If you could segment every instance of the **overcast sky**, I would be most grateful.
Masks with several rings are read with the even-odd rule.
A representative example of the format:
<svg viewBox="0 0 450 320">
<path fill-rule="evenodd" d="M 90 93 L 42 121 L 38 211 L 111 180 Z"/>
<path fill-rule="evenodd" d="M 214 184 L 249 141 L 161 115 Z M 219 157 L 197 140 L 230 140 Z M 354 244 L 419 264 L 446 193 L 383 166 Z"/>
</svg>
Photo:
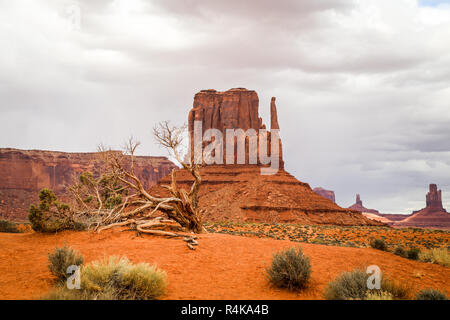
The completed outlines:
<svg viewBox="0 0 450 320">
<path fill-rule="evenodd" d="M 92 152 L 100 142 L 117 148 L 132 134 L 143 142 L 141 153 L 147 155 L 166 155 L 152 142 L 151 129 L 156 122 L 169 119 L 175 124 L 185 123 L 196 91 L 212 88 L 222 91 L 235 87 L 257 90 L 260 100 L 260 113 L 268 123 L 270 98 L 276 95 L 287 170 L 302 181 L 335 191 L 338 204 L 346 207 L 354 203 L 355 194 L 360 193 L 365 206 L 389 213 L 407 213 L 424 207 L 429 182 L 443 189 L 444 205 L 450 210 L 450 1 L 382 0 L 254 0 L 162 1 L 122 0 L 67 1 L 61 0 L 0 0 L 0 147 Z"/>
</svg>

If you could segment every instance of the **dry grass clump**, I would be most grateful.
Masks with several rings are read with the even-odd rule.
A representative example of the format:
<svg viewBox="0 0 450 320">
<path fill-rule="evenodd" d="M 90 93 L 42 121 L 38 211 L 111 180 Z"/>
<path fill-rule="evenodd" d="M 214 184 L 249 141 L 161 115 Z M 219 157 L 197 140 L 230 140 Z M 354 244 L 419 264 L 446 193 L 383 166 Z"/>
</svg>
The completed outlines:
<svg viewBox="0 0 450 320">
<path fill-rule="evenodd" d="M 394 299 L 393 295 L 389 292 L 381 290 L 380 292 L 379 290 L 373 291 L 369 290 L 368 292 L 367 290 L 364 300 L 394 300 Z"/>
<path fill-rule="evenodd" d="M 153 300 L 158 298 L 164 294 L 167 286 L 167 278 L 166 273 L 146 263 L 141 263 L 134 265 L 125 257 L 117 257 L 113 256 L 82 267 L 81 272 L 81 289 L 68 290 L 64 285 L 60 285 L 42 298 L 46 300 Z"/>
<path fill-rule="evenodd" d="M 416 299 L 419 300 L 446 300 L 448 299 L 446 295 L 442 292 L 438 290 L 434 289 L 424 289 L 426 290 L 422 290 L 416 295 Z"/>
<path fill-rule="evenodd" d="M 51 272 L 59 281 L 64 282 L 66 281 L 69 275 L 67 272 L 69 267 L 73 265 L 78 266 L 82 265 L 84 260 L 81 254 L 68 247 L 65 245 L 60 248 L 56 248 L 52 254 L 51 252 L 48 256 L 49 263 L 48 267 Z"/>
<path fill-rule="evenodd" d="M 420 252 L 419 256 L 419 260 L 426 262 L 429 262 L 442 265 L 446 267 L 450 267 L 450 254 L 448 249 L 446 248 L 433 248 L 435 249 L 425 250 Z"/>
<path fill-rule="evenodd" d="M 7 233 L 20 233 L 24 232 L 19 229 L 17 224 L 13 222 L 5 220 L 0 220 L 0 232 Z"/>
<path fill-rule="evenodd" d="M 311 269 L 309 258 L 305 255 L 303 253 L 299 246 L 297 249 L 291 248 L 275 254 L 273 257 L 271 267 L 266 269 L 267 274 L 269 281 L 273 283 L 277 287 L 282 288 L 286 288 L 290 290 L 298 290 L 306 287 L 310 277 Z"/>
<path fill-rule="evenodd" d="M 405 300 L 411 298 L 411 289 L 407 286 L 396 282 L 382 275 L 381 286 L 381 290 L 374 289 L 368 291 L 367 282 L 369 275 L 361 269 L 356 269 L 350 272 L 344 272 L 334 281 L 329 283 L 325 293 L 325 298 L 329 300 L 391 300 L 395 299 L 400 300 Z"/>
<path fill-rule="evenodd" d="M 329 283 L 326 289 L 325 294 L 325 298 L 329 300 L 349 300 L 353 299 L 362 300 L 366 297 L 367 289 L 367 282 L 368 276 L 363 270 L 357 269 L 351 272 L 345 272 L 340 275 L 335 281 Z"/>
</svg>

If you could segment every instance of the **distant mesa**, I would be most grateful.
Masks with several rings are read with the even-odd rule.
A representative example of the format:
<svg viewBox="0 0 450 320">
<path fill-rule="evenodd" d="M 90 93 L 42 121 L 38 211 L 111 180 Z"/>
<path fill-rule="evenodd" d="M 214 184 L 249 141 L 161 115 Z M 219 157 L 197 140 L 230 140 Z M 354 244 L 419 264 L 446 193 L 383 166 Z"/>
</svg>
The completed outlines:
<svg viewBox="0 0 450 320">
<path fill-rule="evenodd" d="M 330 190 L 327 190 L 320 187 L 317 187 L 313 189 L 314 192 L 322 196 L 327 199 L 328 199 L 334 203 L 336 203 L 335 199 L 335 195 L 334 191 Z"/>
<path fill-rule="evenodd" d="M 426 195 L 426 207 L 418 211 L 414 211 L 413 213 L 403 220 L 394 223 L 395 226 L 408 227 L 437 228 L 444 229 L 450 229 L 450 214 L 443 208 L 442 201 L 442 191 L 437 189 L 437 184 L 429 184 L 429 191 Z"/>
<path fill-rule="evenodd" d="M 380 211 L 373 209 L 368 209 L 364 207 L 359 194 L 357 194 L 356 197 L 356 201 L 353 205 L 348 208 L 354 210 L 361 212 L 365 212 L 367 213 L 378 214 L 379 212 Z"/>
</svg>

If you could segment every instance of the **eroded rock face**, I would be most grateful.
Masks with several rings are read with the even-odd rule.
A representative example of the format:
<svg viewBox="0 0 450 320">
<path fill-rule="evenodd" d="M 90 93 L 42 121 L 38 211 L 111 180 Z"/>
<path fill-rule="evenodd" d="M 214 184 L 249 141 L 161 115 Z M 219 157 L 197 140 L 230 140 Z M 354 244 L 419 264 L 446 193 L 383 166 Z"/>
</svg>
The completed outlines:
<svg viewBox="0 0 450 320">
<path fill-rule="evenodd" d="M 377 214 L 380 212 L 374 209 L 369 209 L 364 207 L 359 194 L 356 195 L 356 200 L 355 204 L 352 205 L 348 208 L 356 211 L 370 213 Z"/>
<path fill-rule="evenodd" d="M 336 203 L 335 199 L 335 195 L 334 191 L 324 189 L 320 187 L 317 187 L 313 189 L 314 192 L 322 196 L 327 199 L 328 199 L 334 203 Z"/>
<path fill-rule="evenodd" d="M 28 151 L 13 149 L 0 149 L 0 215 L 6 218 L 23 220 L 27 217 L 30 204 L 37 202 L 38 192 L 44 188 L 50 188 L 60 195 L 64 192 L 67 186 L 73 184 L 74 174 L 80 173 L 84 171 L 90 171 L 94 173 L 100 168 L 101 162 L 97 161 L 98 155 L 94 153 L 68 153 L 36 150 Z M 172 169 L 177 167 L 165 157 L 136 157 L 135 171 L 142 180 L 147 189 L 158 182 L 163 177 L 169 174 Z"/>
<path fill-rule="evenodd" d="M 437 185 L 435 184 L 430 184 L 429 189 L 429 191 L 426 196 L 426 207 L 429 208 L 434 208 L 441 209 L 443 208 L 442 201 L 441 190 L 437 190 Z"/>
<path fill-rule="evenodd" d="M 223 135 L 223 163 L 227 163 L 226 158 L 226 129 L 241 129 L 244 131 L 251 129 L 255 130 L 258 136 L 257 141 L 258 146 L 260 137 L 259 130 L 267 128 L 259 114 L 259 98 L 255 91 L 242 88 L 235 88 L 222 92 L 213 89 L 203 90 L 196 94 L 194 98 L 193 108 L 189 111 L 188 123 L 191 145 L 190 143 L 191 150 L 194 150 L 194 122 L 199 120 L 202 124 L 202 135 L 209 129 L 218 129 Z M 270 105 L 271 115 L 271 129 L 279 129 L 276 103 L 273 97 Z M 249 147 L 248 138 L 246 138 L 246 147 L 245 164 L 250 164 L 249 159 Z M 280 169 L 284 166 L 282 158 L 282 145 L 280 140 L 279 145 L 279 157 Z M 270 130 L 268 130 L 268 142 L 267 147 L 269 156 L 271 151 L 270 140 Z M 233 164 L 237 164 L 236 152 Z M 204 148 L 209 142 L 203 144 Z M 256 151 L 259 152 L 259 147 Z"/>
</svg>

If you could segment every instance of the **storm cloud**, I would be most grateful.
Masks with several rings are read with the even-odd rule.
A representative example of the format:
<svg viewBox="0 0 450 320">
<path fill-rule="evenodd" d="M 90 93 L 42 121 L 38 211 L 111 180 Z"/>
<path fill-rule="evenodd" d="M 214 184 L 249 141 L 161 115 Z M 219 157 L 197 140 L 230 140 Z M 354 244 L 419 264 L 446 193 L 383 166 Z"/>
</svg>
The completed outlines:
<svg viewBox="0 0 450 320">
<path fill-rule="evenodd" d="M 0 1 L 0 147 L 73 151 L 94 151 L 99 143 L 119 147 L 131 134 L 144 142 L 140 154 L 161 155 L 165 153 L 152 142 L 151 130 L 155 123 L 168 119 L 175 123 L 185 123 L 196 91 L 211 88 L 222 90 L 239 87 L 257 90 L 260 100 L 260 112 L 267 124 L 271 97 L 276 95 L 287 170 L 303 181 L 335 191 L 338 204 L 348 206 L 353 203 L 355 194 L 360 193 L 365 206 L 389 213 L 408 213 L 423 207 L 428 184 L 437 183 L 443 190 L 444 206 L 450 209 L 450 40 L 450 4 L 446 1 L 385 0 L 369 1 L 334 0 L 184 1 L 105 0 L 89 1 L 26 0 Z"/>
</svg>

